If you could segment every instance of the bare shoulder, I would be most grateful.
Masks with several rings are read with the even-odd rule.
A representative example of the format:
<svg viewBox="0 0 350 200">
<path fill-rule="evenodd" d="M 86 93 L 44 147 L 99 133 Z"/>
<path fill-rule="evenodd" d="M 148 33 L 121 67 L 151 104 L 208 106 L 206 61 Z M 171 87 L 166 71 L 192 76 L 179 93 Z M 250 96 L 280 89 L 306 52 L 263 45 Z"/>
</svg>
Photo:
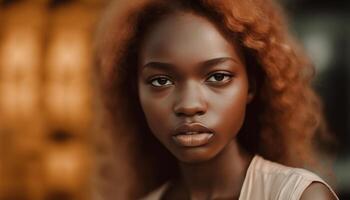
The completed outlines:
<svg viewBox="0 0 350 200">
<path fill-rule="evenodd" d="M 321 200 L 337 200 L 337 199 L 329 189 L 327 186 L 320 182 L 313 182 L 306 188 L 301 197 L 300 200 L 312 200 L 316 199 Z"/>
</svg>

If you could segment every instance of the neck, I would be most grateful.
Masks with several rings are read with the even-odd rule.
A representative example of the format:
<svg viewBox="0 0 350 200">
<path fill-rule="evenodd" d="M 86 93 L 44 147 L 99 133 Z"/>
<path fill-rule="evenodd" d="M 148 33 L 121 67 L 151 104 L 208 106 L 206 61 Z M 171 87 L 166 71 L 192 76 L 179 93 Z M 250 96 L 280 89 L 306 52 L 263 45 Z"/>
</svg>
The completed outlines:
<svg viewBox="0 0 350 200">
<path fill-rule="evenodd" d="M 241 190 L 247 169 L 252 158 L 252 156 L 243 150 L 238 144 L 236 140 L 232 140 L 225 148 L 225 149 L 214 158 L 209 161 L 196 164 L 191 164 L 181 163 L 179 164 L 182 176 L 181 180 L 190 199 L 204 199 L 227 198 L 238 198 Z"/>
</svg>

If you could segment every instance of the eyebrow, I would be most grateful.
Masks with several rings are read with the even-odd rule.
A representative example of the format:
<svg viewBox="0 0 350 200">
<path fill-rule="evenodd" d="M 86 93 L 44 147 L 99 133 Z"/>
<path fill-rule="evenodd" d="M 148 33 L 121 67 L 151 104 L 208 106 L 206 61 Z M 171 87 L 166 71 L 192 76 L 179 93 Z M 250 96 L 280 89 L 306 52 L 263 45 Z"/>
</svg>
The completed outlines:
<svg viewBox="0 0 350 200">
<path fill-rule="evenodd" d="M 206 68 L 220 64 L 225 63 L 223 62 L 231 61 L 235 63 L 236 64 L 240 63 L 237 60 L 230 57 L 218 57 L 220 58 L 216 58 L 205 61 L 199 64 L 202 66 Z"/>
<path fill-rule="evenodd" d="M 199 66 L 201 66 L 204 68 L 209 68 L 216 65 L 221 64 L 228 61 L 231 61 L 237 64 L 239 63 L 237 60 L 230 57 L 218 57 L 220 58 L 215 58 L 201 62 L 200 61 Z M 155 62 L 149 62 L 144 65 L 143 68 L 149 67 L 161 70 L 173 71 L 171 70 L 176 66 L 170 63 L 168 63 L 153 61 Z"/>
</svg>

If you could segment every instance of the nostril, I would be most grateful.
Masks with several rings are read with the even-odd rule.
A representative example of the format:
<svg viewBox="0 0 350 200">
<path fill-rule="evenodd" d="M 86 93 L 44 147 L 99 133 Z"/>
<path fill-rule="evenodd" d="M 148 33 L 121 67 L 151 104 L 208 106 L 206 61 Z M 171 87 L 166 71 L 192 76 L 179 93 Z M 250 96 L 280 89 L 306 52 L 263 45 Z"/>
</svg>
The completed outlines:
<svg viewBox="0 0 350 200">
<path fill-rule="evenodd" d="M 180 116 L 178 117 L 184 116 L 188 116 L 201 115 L 205 114 L 205 110 L 197 107 L 198 108 L 184 108 L 176 109 L 175 112 L 176 116 Z"/>
<path fill-rule="evenodd" d="M 203 115 L 205 112 L 201 110 L 202 111 L 198 111 L 197 114 L 198 115 Z"/>
</svg>

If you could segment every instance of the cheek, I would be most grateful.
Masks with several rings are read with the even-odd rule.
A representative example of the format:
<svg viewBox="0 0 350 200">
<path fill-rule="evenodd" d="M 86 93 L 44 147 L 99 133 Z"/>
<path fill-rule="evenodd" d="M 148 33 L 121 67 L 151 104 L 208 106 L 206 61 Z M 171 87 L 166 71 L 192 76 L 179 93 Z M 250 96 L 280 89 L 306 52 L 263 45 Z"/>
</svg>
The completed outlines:
<svg viewBox="0 0 350 200">
<path fill-rule="evenodd" d="M 245 116 L 246 107 L 248 95 L 248 90 L 246 82 L 243 81 L 238 84 L 233 84 L 233 86 L 229 88 L 222 94 L 218 97 L 219 101 L 214 101 L 212 106 L 216 113 L 218 122 L 216 123 L 220 126 L 217 128 L 221 130 L 227 135 L 233 136 L 238 133 L 243 123 Z"/>
<path fill-rule="evenodd" d="M 167 120 L 165 116 L 170 116 L 168 103 L 166 99 L 166 98 L 161 97 L 151 93 L 147 87 L 143 85 L 139 85 L 139 95 L 140 103 L 146 118 L 148 124 L 150 129 L 151 129 L 152 133 L 159 137 L 158 133 L 162 133 L 165 129 L 165 125 L 167 124 Z"/>
</svg>

